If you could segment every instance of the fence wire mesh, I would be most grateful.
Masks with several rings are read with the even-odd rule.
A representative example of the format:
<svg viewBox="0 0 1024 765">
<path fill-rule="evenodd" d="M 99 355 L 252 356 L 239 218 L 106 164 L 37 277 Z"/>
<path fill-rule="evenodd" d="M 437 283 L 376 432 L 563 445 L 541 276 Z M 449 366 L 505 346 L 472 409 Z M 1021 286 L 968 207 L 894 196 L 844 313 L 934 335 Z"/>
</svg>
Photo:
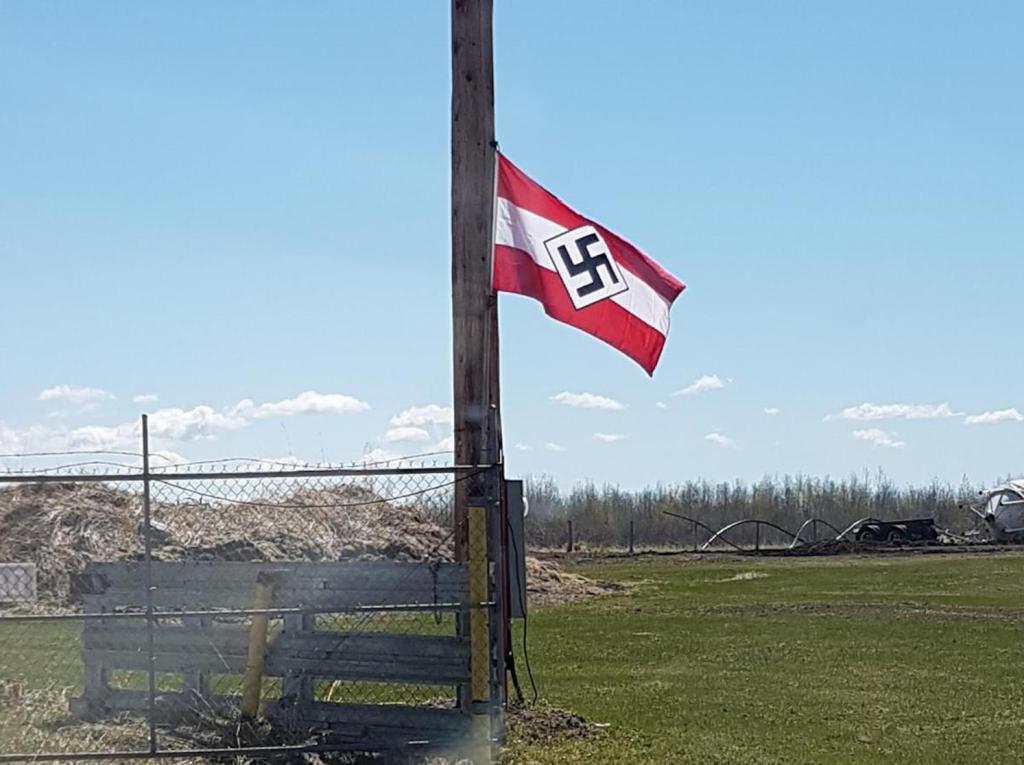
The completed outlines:
<svg viewBox="0 0 1024 765">
<path fill-rule="evenodd" d="M 466 734 L 470 664 L 468 576 L 465 564 L 454 564 L 453 494 L 457 485 L 487 469 L 420 466 L 321 469 L 219 462 L 181 468 L 77 465 L 0 472 L 0 759 L 13 755 L 190 753 L 248 748 L 377 749 L 387 736 L 449 743 Z"/>
</svg>

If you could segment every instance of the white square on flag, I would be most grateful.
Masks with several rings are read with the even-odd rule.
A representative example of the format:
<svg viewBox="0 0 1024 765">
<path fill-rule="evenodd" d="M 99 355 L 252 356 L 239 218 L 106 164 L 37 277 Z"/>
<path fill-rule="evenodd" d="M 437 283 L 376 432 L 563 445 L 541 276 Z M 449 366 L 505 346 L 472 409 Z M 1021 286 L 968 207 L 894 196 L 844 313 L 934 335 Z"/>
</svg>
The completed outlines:
<svg viewBox="0 0 1024 765">
<path fill-rule="evenodd" d="M 628 286 L 606 243 L 592 225 L 586 225 L 563 233 L 544 242 L 546 248 L 566 288 L 574 307 L 578 310 L 605 299 L 628 290 Z"/>
</svg>

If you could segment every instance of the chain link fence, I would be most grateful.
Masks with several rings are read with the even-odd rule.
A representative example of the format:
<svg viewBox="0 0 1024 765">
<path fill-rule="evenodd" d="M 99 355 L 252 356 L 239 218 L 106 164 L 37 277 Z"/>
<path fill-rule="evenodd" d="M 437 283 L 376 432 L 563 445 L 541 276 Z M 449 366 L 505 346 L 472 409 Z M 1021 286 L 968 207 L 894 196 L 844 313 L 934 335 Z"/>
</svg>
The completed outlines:
<svg viewBox="0 0 1024 765">
<path fill-rule="evenodd" d="M 486 530 L 469 548 L 484 576 L 471 596 L 472 562 L 455 562 L 453 502 L 457 486 L 495 468 L 417 465 L 311 468 L 217 462 L 147 467 L 81 466 L 0 473 L 0 760 L 107 756 L 122 757 L 178 754 L 184 759 L 223 754 L 457 749 L 470 733 L 474 704 L 484 703 L 491 715 L 501 703 L 500 588 L 497 584 L 498 535 Z M 497 502 L 488 508 L 486 525 L 498 523 Z"/>
</svg>

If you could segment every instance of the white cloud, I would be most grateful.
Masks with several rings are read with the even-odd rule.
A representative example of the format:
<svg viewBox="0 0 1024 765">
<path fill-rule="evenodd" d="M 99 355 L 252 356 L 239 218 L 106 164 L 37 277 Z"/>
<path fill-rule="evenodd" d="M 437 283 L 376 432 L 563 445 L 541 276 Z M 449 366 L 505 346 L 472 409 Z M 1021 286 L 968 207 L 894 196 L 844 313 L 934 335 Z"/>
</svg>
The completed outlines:
<svg viewBox="0 0 1024 765">
<path fill-rule="evenodd" d="M 66 438 L 67 434 L 64 429 L 55 429 L 37 425 L 33 425 L 25 429 L 17 430 L 0 423 L 0 453 L 59 450 L 67 448 Z"/>
<path fill-rule="evenodd" d="M 704 375 L 699 378 L 692 384 L 684 388 L 673 393 L 672 396 L 687 396 L 697 394 L 701 392 L 722 389 L 728 384 L 716 375 Z"/>
<path fill-rule="evenodd" d="M 667 409 L 668 407 L 666 403 L 661 401 L 655 402 L 655 406 L 660 409 Z"/>
<path fill-rule="evenodd" d="M 272 417 L 288 417 L 307 414 L 344 414 L 364 411 L 370 408 L 367 403 L 351 396 L 340 394 L 322 394 L 315 391 L 306 391 L 293 398 L 258 404 L 246 398 L 229 409 L 218 412 L 208 405 L 200 405 L 187 410 L 176 408 L 161 409 L 151 414 L 149 419 L 151 435 L 174 440 L 189 440 L 211 436 L 220 431 L 237 430 L 246 426 L 252 421 Z"/>
<path fill-rule="evenodd" d="M 390 450 L 377 448 L 368 451 L 355 461 L 356 465 L 366 466 L 371 465 L 379 465 L 403 460 L 400 454 Z"/>
<path fill-rule="evenodd" d="M 159 401 L 159 396 L 155 394 L 137 394 L 132 397 L 132 402 L 138 404 L 154 403 Z"/>
<path fill-rule="evenodd" d="M 776 407 L 767 407 L 763 409 L 764 414 L 771 416 L 779 415 L 780 409 Z"/>
<path fill-rule="evenodd" d="M 0 452 L 7 453 L 20 452 L 24 450 L 24 444 L 22 434 L 8 427 L 0 422 Z"/>
<path fill-rule="evenodd" d="M 711 432 L 704 436 L 705 439 L 726 448 L 731 448 L 735 446 L 735 441 L 727 436 L 718 432 Z"/>
<path fill-rule="evenodd" d="M 426 442 L 431 440 L 431 436 L 425 429 L 411 426 L 401 426 L 388 429 L 384 436 L 384 441 L 388 443 L 403 442 Z"/>
<path fill-rule="evenodd" d="M 138 431 L 131 425 L 125 424 L 117 426 L 87 426 L 76 428 L 67 434 L 64 446 L 72 450 L 120 450 L 137 452 L 141 450 Z"/>
<path fill-rule="evenodd" d="M 577 408 L 611 410 L 621 410 L 625 408 L 623 404 L 611 398 L 587 392 L 579 393 L 572 393 L 564 391 L 551 397 L 551 400 L 563 405 Z"/>
<path fill-rule="evenodd" d="M 257 419 L 272 417 L 287 417 L 304 414 L 343 414 L 366 411 L 370 408 L 369 404 L 351 396 L 340 394 L 322 394 L 315 391 L 306 391 L 293 398 L 257 405 L 247 399 L 240 402 L 228 413 L 232 416 Z"/>
<path fill-rule="evenodd" d="M 155 467 L 169 467 L 186 463 L 189 461 L 186 457 L 176 452 L 167 450 L 157 450 L 150 453 L 151 464 Z M 142 460 L 139 460 L 140 465 Z"/>
<path fill-rule="evenodd" d="M 73 404 L 83 404 L 96 401 L 115 399 L 114 395 L 107 391 L 96 388 L 67 385 L 58 385 L 42 390 L 38 396 L 39 401 L 62 401 Z"/>
<path fill-rule="evenodd" d="M 593 434 L 595 439 L 604 443 L 613 443 L 624 439 L 627 436 L 620 434 L 613 434 L 598 432 Z"/>
<path fill-rule="evenodd" d="M 219 412 L 206 405 L 200 405 L 187 410 L 179 408 L 169 408 L 158 410 L 149 415 L 149 431 L 152 436 L 171 440 L 192 440 L 212 436 L 221 431 L 229 431 L 241 429 L 248 424 L 246 417 L 238 413 L 238 406 L 227 412 Z"/>
<path fill-rule="evenodd" d="M 898 419 L 916 420 L 921 419 L 938 419 L 962 416 L 962 413 L 953 412 L 948 403 L 937 404 L 886 404 L 882 405 L 869 403 L 862 404 L 845 408 L 836 415 L 829 415 L 824 419 L 828 420 L 837 419 L 859 421 Z"/>
<path fill-rule="evenodd" d="M 167 442 L 185 441 L 215 437 L 218 433 L 242 429 L 255 420 L 273 416 L 290 416 L 305 413 L 339 413 L 365 410 L 368 405 L 351 397 L 338 394 L 322 394 L 310 391 L 291 399 L 257 405 L 247 399 L 230 408 L 219 410 L 205 404 L 186 409 L 176 407 L 160 409 L 148 415 L 152 451 L 166 450 Z M 88 425 L 72 429 L 35 426 L 19 432 L 0 424 L 0 451 L 81 450 L 120 450 L 136 452 L 140 450 L 141 426 L 139 421 L 134 421 L 113 425 Z"/>
<path fill-rule="evenodd" d="M 454 451 L 455 443 L 454 436 L 448 436 L 440 441 L 436 446 L 436 451 Z"/>
<path fill-rule="evenodd" d="M 530 451 L 533 449 L 530 445 L 523 443 L 514 443 L 513 448 L 519 451 Z"/>
<path fill-rule="evenodd" d="M 391 427 L 423 427 L 429 425 L 451 425 L 453 421 L 453 411 L 451 407 L 444 407 L 434 404 L 430 404 L 425 406 L 411 407 L 392 417 L 389 423 Z"/>
<path fill-rule="evenodd" d="M 896 434 L 887 432 L 876 427 L 871 429 L 857 430 L 852 433 L 853 437 L 858 440 L 862 440 L 870 443 L 877 447 L 898 448 L 905 446 L 905 442 L 896 440 Z"/>
<path fill-rule="evenodd" d="M 981 414 L 968 416 L 964 419 L 966 424 L 991 424 L 1010 421 L 1017 422 L 1024 421 L 1024 416 L 1015 408 L 1011 408 L 1002 410 L 988 411 Z"/>
<path fill-rule="evenodd" d="M 544 450 L 551 452 L 563 452 L 567 451 L 566 447 L 554 442 L 549 442 L 544 445 Z"/>
</svg>

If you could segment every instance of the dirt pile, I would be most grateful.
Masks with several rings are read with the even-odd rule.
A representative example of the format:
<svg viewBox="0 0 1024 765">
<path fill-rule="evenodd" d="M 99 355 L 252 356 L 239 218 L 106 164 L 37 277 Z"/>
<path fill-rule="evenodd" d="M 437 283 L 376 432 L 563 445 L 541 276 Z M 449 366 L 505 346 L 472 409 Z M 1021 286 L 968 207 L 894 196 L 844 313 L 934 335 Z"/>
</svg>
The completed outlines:
<svg viewBox="0 0 1024 765">
<path fill-rule="evenodd" d="M 563 571 L 556 562 L 528 556 L 526 560 L 528 601 L 531 606 L 561 605 L 585 599 L 622 591 L 625 587 L 622 583 L 593 580 L 583 576 Z"/>
<path fill-rule="evenodd" d="M 607 725 L 589 722 L 574 713 L 541 703 L 533 705 L 517 704 L 508 706 L 508 723 L 511 742 L 527 744 L 552 744 L 571 739 L 589 738 L 600 734 L 606 729 Z"/>
<path fill-rule="evenodd" d="M 430 519 L 422 507 L 385 501 L 368 488 L 351 485 L 314 490 L 300 489 L 269 501 L 190 500 L 181 502 L 152 501 L 152 537 L 154 556 L 158 560 L 323 561 L 371 559 L 451 561 L 453 554 L 452 532 Z M 141 494 L 102 484 L 70 483 L 24 484 L 0 490 L 0 561 L 30 561 L 36 563 L 40 597 L 61 603 L 69 603 L 71 578 L 89 562 L 137 559 L 144 553 Z M 621 585 L 596 581 L 562 571 L 556 562 L 527 557 L 527 594 L 532 607 L 563 604 L 622 590 Z"/>
</svg>

